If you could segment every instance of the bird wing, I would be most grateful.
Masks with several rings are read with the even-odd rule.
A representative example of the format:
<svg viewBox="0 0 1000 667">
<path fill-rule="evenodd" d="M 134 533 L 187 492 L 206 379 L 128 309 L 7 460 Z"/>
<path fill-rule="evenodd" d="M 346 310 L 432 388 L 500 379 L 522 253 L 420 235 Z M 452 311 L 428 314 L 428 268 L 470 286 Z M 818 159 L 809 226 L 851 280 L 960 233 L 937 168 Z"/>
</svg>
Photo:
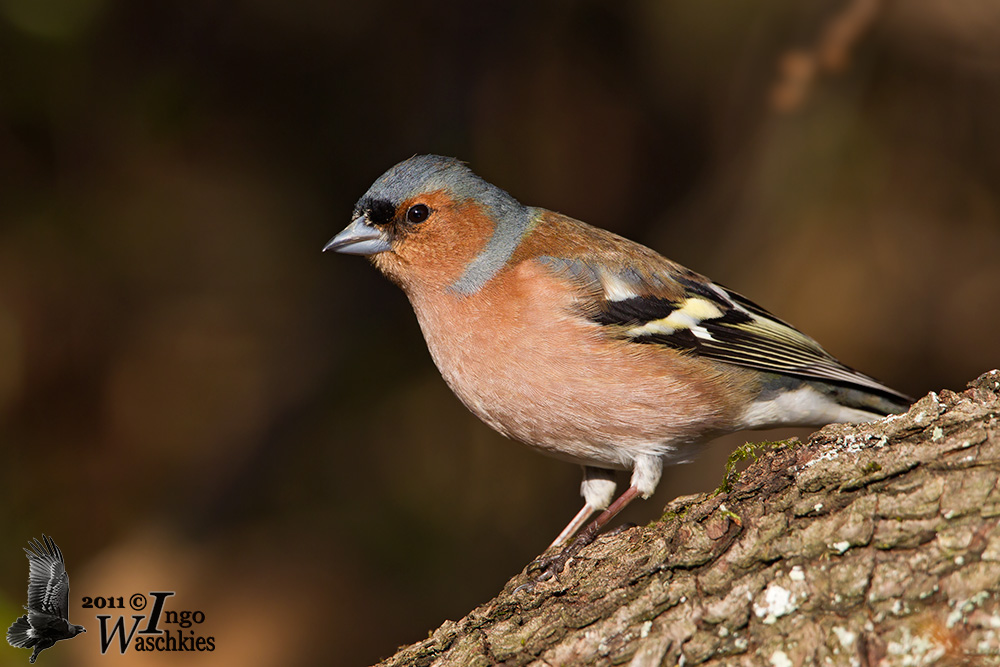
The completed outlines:
<svg viewBox="0 0 1000 667">
<path fill-rule="evenodd" d="M 540 261 L 578 286 L 582 313 L 589 319 L 605 327 L 611 336 L 638 344 L 660 345 L 726 363 L 804 378 L 857 386 L 908 401 L 912 399 L 845 365 L 826 352 L 817 342 L 748 299 L 698 274 L 642 248 L 639 264 L 622 251 L 572 258 L 538 257 Z"/>
<path fill-rule="evenodd" d="M 66 619 L 68 607 L 69 581 L 62 552 L 51 538 L 43 534 L 43 541 L 33 540 L 25 550 L 29 561 L 28 611 L 53 615 Z"/>
</svg>

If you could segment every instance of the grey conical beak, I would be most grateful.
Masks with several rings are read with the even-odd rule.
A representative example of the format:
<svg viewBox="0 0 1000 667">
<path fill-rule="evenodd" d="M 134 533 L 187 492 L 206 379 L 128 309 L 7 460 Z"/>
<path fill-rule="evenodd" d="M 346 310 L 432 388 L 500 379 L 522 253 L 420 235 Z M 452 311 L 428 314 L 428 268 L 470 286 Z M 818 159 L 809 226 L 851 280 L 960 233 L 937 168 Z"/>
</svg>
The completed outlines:
<svg viewBox="0 0 1000 667">
<path fill-rule="evenodd" d="M 370 224 L 366 215 L 361 215 L 353 221 L 342 231 L 330 240 L 323 249 L 323 251 L 332 250 L 340 253 L 362 255 L 374 255 L 391 249 L 388 233 Z"/>
</svg>

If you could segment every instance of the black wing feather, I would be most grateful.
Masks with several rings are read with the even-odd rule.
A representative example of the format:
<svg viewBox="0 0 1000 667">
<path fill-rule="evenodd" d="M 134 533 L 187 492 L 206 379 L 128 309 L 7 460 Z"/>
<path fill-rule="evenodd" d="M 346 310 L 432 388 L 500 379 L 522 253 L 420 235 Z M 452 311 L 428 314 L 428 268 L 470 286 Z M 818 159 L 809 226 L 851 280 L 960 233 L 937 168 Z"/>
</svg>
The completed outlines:
<svg viewBox="0 0 1000 667">
<path fill-rule="evenodd" d="M 641 344 L 658 344 L 723 362 L 775 373 L 857 387 L 910 404 L 912 399 L 845 365 L 828 353 L 815 341 L 749 299 L 668 261 L 651 276 L 594 260 L 579 258 L 568 260 L 545 257 L 545 263 L 580 284 L 584 315 L 596 323 L 607 326 L 612 335 Z M 701 312 L 712 312 L 711 316 L 683 317 L 659 330 L 648 326 L 683 311 L 693 302 L 701 302 Z M 607 284 L 614 284 L 616 293 L 609 295 Z"/>
<path fill-rule="evenodd" d="M 33 540 L 25 550 L 29 561 L 29 580 L 27 609 L 32 612 L 54 615 L 64 619 L 67 618 L 68 608 L 69 580 L 62 552 L 51 538 L 43 534 L 43 541 Z"/>
</svg>

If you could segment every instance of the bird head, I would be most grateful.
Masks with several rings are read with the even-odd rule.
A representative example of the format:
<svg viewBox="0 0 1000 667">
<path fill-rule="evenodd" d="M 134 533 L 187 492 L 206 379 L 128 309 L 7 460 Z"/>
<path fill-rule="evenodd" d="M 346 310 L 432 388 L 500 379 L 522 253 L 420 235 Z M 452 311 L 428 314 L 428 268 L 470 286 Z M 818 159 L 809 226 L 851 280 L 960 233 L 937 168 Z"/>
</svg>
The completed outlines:
<svg viewBox="0 0 1000 667">
<path fill-rule="evenodd" d="M 75 636 L 81 633 L 85 633 L 86 631 L 85 627 L 81 625 L 77 625 L 71 624 L 70 631 L 73 632 L 71 636 Z"/>
<path fill-rule="evenodd" d="M 328 243 L 324 250 L 369 256 L 380 270 L 406 290 L 430 287 L 448 289 L 459 294 L 475 292 L 503 267 L 530 226 L 530 210 L 504 191 L 483 180 L 459 160 L 433 155 L 418 155 L 396 165 L 376 180 L 355 206 L 351 223 Z"/>
</svg>

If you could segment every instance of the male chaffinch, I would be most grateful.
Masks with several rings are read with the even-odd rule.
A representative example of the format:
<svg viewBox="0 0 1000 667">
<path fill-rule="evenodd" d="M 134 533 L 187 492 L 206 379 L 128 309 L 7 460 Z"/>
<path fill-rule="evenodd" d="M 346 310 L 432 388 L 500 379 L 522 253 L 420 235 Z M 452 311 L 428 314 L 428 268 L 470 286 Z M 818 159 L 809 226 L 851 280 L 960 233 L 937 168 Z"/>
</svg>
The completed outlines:
<svg viewBox="0 0 1000 667">
<path fill-rule="evenodd" d="M 556 457 L 583 465 L 583 508 L 551 545 L 564 545 L 598 510 L 605 510 L 565 552 L 556 569 L 589 540 L 635 496 L 650 497 L 660 480 L 663 463 L 689 461 L 703 442 L 721 434 L 746 429 L 867 421 L 906 410 L 912 399 L 839 362 L 808 337 L 749 300 L 635 242 L 552 211 L 523 205 L 503 190 L 483 180 L 456 159 L 422 154 L 397 164 L 376 180 L 355 206 L 351 223 L 323 249 L 368 256 L 379 270 L 404 290 L 412 305 L 432 357 L 448 385 L 475 415 L 499 432 Z M 631 486 L 614 503 L 614 470 L 631 470 Z"/>
</svg>

